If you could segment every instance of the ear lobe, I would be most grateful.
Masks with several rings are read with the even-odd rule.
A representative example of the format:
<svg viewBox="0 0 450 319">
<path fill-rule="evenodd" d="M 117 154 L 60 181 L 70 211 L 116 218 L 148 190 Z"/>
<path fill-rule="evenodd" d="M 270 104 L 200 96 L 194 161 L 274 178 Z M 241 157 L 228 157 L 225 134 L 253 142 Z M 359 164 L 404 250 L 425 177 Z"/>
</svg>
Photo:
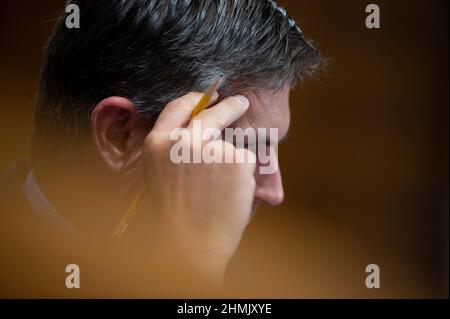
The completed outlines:
<svg viewBox="0 0 450 319">
<path fill-rule="evenodd" d="M 115 172 L 120 172 L 124 167 L 137 148 L 139 140 L 143 141 L 145 137 L 145 133 L 138 129 L 143 124 L 137 111 L 132 103 L 127 99 L 120 97 L 110 97 L 103 100 L 94 107 L 91 116 L 91 133 L 96 147 L 100 156 L 109 169 Z"/>
</svg>

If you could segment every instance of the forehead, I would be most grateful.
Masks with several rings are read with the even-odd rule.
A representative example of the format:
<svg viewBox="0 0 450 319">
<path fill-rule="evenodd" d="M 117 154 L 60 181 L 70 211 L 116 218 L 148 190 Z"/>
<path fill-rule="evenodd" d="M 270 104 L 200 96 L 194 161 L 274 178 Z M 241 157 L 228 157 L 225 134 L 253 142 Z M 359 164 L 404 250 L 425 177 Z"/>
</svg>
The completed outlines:
<svg viewBox="0 0 450 319">
<path fill-rule="evenodd" d="M 278 136 L 280 140 L 286 135 L 289 129 L 290 121 L 289 94 L 291 88 L 287 86 L 277 92 L 269 91 L 261 91 L 246 93 L 245 96 L 250 100 L 250 106 L 247 112 L 237 121 L 231 127 L 239 127 L 244 129 L 249 128 L 262 128 L 267 129 L 274 128 L 278 128 Z"/>
</svg>

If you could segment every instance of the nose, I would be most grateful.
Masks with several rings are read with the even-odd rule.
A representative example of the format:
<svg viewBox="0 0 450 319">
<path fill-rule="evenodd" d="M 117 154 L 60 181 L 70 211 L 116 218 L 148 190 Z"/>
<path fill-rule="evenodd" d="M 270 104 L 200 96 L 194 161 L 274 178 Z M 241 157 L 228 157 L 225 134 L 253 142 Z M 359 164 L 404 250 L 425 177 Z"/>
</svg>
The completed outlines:
<svg viewBox="0 0 450 319">
<path fill-rule="evenodd" d="M 277 164 L 277 168 L 275 172 L 271 174 L 261 174 L 259 171 L 259 165 L 257 165 L 255 175 L 256 184 L 255 195 L 255 199 L 263 202 L 269 205 L 274 206 L 280 205 L 284 199 L 284 192 L 282 184 L 282 179 L 280 171 Z"/>
</svg>

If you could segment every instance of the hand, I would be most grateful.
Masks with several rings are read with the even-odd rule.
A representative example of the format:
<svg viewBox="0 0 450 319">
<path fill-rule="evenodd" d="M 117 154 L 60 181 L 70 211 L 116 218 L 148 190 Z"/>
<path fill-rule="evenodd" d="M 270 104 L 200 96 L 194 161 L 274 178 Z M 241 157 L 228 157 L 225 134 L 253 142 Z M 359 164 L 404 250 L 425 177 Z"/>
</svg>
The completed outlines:
<svg viewBox="0 0 450 319">
<path fill-rule="evenodd" d="M 173 129 L 184 128 L 192 134 L 192 124 L 189 123 L 192 111 L 201 98 L 200 93 L 190 93 L 168 104 L 160 115 L 154 127 L 145 139 L 143 153 L 143 160 L 146 182 L 148 186 L 148 198 L 152 211 L 158 211 L 160 221 L 158 234 L 160 246 L 158 250 L 172 262 L 178 262 L 197 270 L 217 282 L 221 281 L 227 264 L 237 248 L 245 228 L 250 220 L 255 188 L 254 172 L 256 164 L 248 163 L 230 163 L 194 164 L 188 163 L 174 164 L 170 158 L 170 150 L 175 141 L 170 141 L 170 135 Z M 200 113 L 194 118 L 201 121 L 202 129 L 215 128 L 222 130 L 237 120 L 248 110 L 249 100 L 242 96 L 228 98 Z M 250 156 L 247 149 L 237 149 L 230 143 L 220 140 L 209 142 L 214 144 L 214 150 L 224 153 L 229 152 L 235 156 Z M 189 143 L 190 152 L 202 151 L 195 148 L 202 147 L 203 143 Z"/>
</svg>

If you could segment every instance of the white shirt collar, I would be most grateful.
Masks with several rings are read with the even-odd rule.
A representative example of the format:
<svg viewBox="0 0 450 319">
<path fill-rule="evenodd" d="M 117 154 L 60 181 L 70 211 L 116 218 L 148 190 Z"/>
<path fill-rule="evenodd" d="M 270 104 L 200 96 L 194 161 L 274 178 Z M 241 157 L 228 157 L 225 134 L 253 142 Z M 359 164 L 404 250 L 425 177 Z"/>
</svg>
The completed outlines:
<svg viewBox="0 0 450 319">
<path fill-rule="evenodd" d="M 56 210 L 50 202 L 42 191 L 37 182 L 32 171 L 30 171 L 25 181 L 22 185 L 22 189 L 30 204 L 34 212 L 38 215 L 41 220 L 50 225 L 58 227 L 67 232 L 73 235 L 79 236 L 79 232 Z"/>
</svg>

